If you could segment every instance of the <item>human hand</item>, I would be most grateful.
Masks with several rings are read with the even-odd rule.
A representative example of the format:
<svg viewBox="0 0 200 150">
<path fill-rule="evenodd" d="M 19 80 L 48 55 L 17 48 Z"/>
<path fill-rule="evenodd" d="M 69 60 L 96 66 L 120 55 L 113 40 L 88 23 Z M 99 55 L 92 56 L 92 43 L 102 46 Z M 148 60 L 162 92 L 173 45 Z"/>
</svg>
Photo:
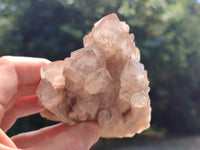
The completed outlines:
<svg viewBox="0 0 200 150">
<path fill-rule="evenodd" d="M 19 57 L 5 56 L 0 58 L 0 150 L 39 150 L 37 149 L 46 150 L 53 150 L 57 149 L 62 150 L 87 150 L 98 140 L 99 136 L 99 129 L 97 125 L 91 122 L 89 123 L 81 123 L 77 125 L 73 126 L 67 126 L 63 124 L 60 124 L 48 127 L 35 131 L 20 134 L 13 137 L 9 138 L 5 133 L 14 123 L 18 118 L 30 115 L 42 111 L 44 108 L 38 105 L 37 98 L 35 91 L 37 87 L 40 80 L 40 67 L 49 63 L 49 61 L 45 59 L 37 58 Z"/>
</svg>

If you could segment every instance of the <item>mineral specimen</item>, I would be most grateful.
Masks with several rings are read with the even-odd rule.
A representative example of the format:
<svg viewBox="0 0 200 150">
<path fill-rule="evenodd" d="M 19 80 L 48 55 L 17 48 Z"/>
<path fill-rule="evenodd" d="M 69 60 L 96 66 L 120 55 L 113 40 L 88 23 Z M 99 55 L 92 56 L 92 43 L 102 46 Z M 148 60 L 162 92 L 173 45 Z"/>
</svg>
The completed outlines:
<svg viewBox="0 0 200 150">
<path fill-rule="evenodd" d="M 98 21 L 94 26 L 93 31 L 84 37 L 84 48 L 71 53 L 71 57 L 66 58 L 64 61 L 59 61 L 53 62 L 46 66 L 42 67 L 41 72 L 41 81 L 36 92 L 40 100 L 40 102 L 46 109 L 41 115 L 51 120 L 63 122 L 69 125 L 73 125 L 85 121 L 95 121 L 101 127 L 101 137 L 109 138 L 114 137 L 132 137 L 135 133 L 139 133 L 149 127 L 151 110 L 150 101 L 148 94 L 150 88 L 148 87 L 149 83 L 147 76 L 147 72 L 139 61 L 140 61 L 140 53 L 134 42 L 134 35 L 129 33 L 129 26 L 124 22 L 120 22 L 116 14 L 111 14 Z"/>
</svg>

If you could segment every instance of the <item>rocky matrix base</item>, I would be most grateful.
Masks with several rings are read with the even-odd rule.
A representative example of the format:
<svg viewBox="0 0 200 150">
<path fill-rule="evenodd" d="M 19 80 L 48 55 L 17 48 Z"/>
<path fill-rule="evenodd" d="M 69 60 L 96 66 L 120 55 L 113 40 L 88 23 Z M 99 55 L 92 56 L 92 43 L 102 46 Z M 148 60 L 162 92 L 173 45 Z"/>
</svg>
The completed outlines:
<svg viewBox="0 0 200 150">
<path fill-rule="evenodd" d="M 148 95 L 149 89 L 149 82 L 147 78 L 147 72 L 139 61 L 140 61 L 140 53 L 134 42 L 134 35 L 129 33 L 129 26 L 124 22 L 120 22 L 116 14 L 111 14 L 98 21 L 93 27 L 92 32 L 84 37 L 84 48 L 71 53 L 71 57 L 67 58 L 63 61 L 59 61 L 53 62 L 41 69 L 41 81 L 36 92 L 40 100 L 40 102 L 46 109 L 41 115 L 51 120 L 63 122 L 70 126 L 81 122 L 93 120 L 101 127 L 101 137 L 109 138 L 114 137 L 132 137 L 135 133 L 139 133 L 149 127 L 151 113 L 150 100 Z"/>
</svg>

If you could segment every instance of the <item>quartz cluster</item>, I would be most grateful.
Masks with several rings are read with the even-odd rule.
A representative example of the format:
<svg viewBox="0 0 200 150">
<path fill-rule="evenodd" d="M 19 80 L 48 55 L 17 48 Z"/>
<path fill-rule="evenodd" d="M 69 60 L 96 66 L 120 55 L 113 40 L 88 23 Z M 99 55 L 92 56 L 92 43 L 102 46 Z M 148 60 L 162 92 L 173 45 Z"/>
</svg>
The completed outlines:
<svg viewBox="0 0 200 150">
<path fill-rule="evenodd" d="M 75 51 L 71 53 L 71 56 L 62 61 L 55 61 L 46 66 L 42 67 L 41 72 L 41 80 L 36 92 L 39 98 L 40 103 L 47 109 L 41 113 L 41 115 L 51 120 L 63 122 L 69 125 L 73 125 L 82 122 L 91 120 L 97 122 L 101 130 L 100 132 L 101 136 L 106 138 L 119 137 L 131 137 L 135 134 L 140 132 L 148 128 L 150 124 L 151 113 L 150 100 L 148 95 L 149 89 L 149 82 L 147 76 L 147 72 L 144 68 L 143 64 L 140 63 L 140 50 L 135 46 L 134 39 L 134 35 L 129 33 L 129 27 L 126 23 L 119 20 L 116 14 L 111 14 L 106 16 L 96 23 L 90 33 L 83 38 L 84 48 Z"/>
</svg>

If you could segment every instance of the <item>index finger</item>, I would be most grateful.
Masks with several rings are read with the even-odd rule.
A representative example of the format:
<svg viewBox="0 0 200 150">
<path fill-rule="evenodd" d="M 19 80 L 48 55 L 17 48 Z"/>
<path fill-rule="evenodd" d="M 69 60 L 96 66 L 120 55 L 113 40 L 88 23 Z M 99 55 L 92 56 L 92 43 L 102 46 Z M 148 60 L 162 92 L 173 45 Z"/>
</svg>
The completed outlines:
<svg viewBox="0 0 200 150">
<path fill-rule="evenodd" d="M 42 58 L 25 57 L 11 56 L 2 56 L 0 60 L 0 64 L 9 64 L 13 65 L 16 71 L 18 78 L 18 83 L 19 85 L 24 84 L 30 84 L 37 83 L 40 79 L 40 70 L 41 66 L 45 65 L 49 63 L 50 63 L 50 61 L 46 59 Z"/>
<path fill-rule="evenodd" d="M 4 105 L 13 97 L 16 92 L 21 92 L 17 90 L 20 90 L 25 85 L 32 85 L 37 84 L 40 80 L 40 70 L 41 66 L 48 64 L 50 61 L 46 60 L 48 59 L 38 58 L 26 57 L 6 56 L 2 56 L 4 57 L 0 57 L 0 68 L 1 72 L 0 83 L 0 104 Z M 31 90 L 31 88 L 27 88 L 26 91 L 22 91 L 26 93 L 32 93 L 27 90 Z"/>
</svg>

